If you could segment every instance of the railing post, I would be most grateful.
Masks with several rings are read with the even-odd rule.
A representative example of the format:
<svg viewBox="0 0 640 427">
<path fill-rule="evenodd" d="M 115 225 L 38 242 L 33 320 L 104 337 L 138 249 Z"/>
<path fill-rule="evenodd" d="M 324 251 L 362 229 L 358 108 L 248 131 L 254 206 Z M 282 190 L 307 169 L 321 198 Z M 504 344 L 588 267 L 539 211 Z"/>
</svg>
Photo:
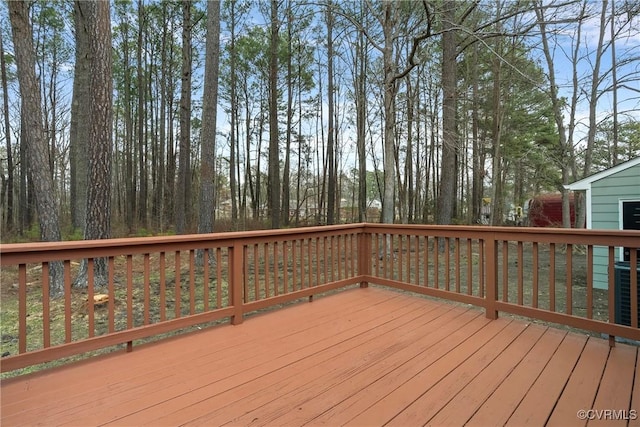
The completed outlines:
<svg viewBox="0 0 640 427">
<path fill-rule="evenodd" d="M 243 254 L 243 243 L 236 242 L 229 248 L 230 270 L 230 278 L 229 282 L 231 297 L 231 302 L 234 308 L 234 314 L 232 315 L 231 324 L 236 325 L 243 323 L 243 267 L 244 263 Z"/>
<path fill-rule="evenodd" d="M 486 317 L 493 320 L 498 319 L 498 312 L 496 308 L 496 304 L 498 293 L 497 291 L 498 287 L 497 277 L 498 263 L 498 252 L 495 237 L 493 234 L 484 240 L 486 261 L 486 288 L 485 301 Z"/>
<path fill-rule="evenodd" d="M 372 240 L 370 232 L 366 231 L 362 231 L 359 235 L 358 244 L 358 275 L 362 277 L 363 276 L 371 276 L 371 250 Z M 365 279 L 360 282 L 360 288 L 364 288 L 368 287 L 368 283 Z"/>
</svg>

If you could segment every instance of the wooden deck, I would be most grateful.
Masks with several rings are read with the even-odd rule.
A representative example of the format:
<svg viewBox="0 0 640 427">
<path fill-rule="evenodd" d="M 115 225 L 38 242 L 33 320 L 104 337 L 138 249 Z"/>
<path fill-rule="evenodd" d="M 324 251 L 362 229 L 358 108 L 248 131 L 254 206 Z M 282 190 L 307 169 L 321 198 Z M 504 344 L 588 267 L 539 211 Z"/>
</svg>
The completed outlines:
<svg viewBox="0 0 640 427">
<path fill-rule="evenodd" d="M 208 425 L 399 425 L 585 425 L 578 419 L 578 411 L 594 409 L 589 415 L 595 418 L 635 418 L 635 410 L 640 410 L 640 382 L 637 347 L 622 344 L 610 349 L 608 341 L 507 318 L 489 321 L 480 310 L 372 287 L 367 289 L 355 289 L 249 318 L 239 326 L 223 326 L 134 348 L 132 353 L 119 352 L 51 370 L 1 382 L 2 425 Z M 635 425 L 636 420 L 622 419 L 618 425 Z"/>
</svg>

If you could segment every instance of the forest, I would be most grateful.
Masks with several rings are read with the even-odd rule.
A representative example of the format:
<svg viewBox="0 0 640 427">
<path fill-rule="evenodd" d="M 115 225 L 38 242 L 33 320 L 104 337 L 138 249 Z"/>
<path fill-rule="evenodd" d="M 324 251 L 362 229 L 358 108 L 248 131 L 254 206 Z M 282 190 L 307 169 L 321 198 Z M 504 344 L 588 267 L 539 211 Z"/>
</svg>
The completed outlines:
<svg viewBox="0 0 640 427">
<path fill-rule="evenodd" d="M 640 2 L 633 0 L 419 0 L 259 0 L 189 1 L 169 0 L 63 1 L 29 0 L 0 3 L 0 60 L 3 98 L 0 154 L 2 241 L 45 241 L 191 233 L 369 221 L 450 224 L 479 224 L 483 212 L 490 212 L 489 224 L 507 224 L 510 211 L 539 193 L 562 193 L 568 208 L 567 184 L 640 155 Z"/>
</svg>

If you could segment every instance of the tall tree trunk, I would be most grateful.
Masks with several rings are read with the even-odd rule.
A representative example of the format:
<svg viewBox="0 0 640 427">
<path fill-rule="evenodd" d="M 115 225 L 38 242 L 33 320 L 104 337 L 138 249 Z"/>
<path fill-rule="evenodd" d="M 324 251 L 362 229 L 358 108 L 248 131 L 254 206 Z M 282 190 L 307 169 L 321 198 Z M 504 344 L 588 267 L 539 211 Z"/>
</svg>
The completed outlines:
<svg viewBox="0 0 640 427">
<path fill-rule="evenodd" d="M 112 45 L 110 11 L 110 2 L 100 2 L 87 2 L 87 25 L 92 55 L 91 63 L 90 96 L 90 143 L 88 149 L 88 186 L 85 230 L 83 235 L 86 240 L 111 238 L 111 184 L 113 120 Z M 106 258 L 94 259 L 95 283 L 98 287 L 108 283 L 108 268 Z M 84 262 L 75 285 L 86 286 L 86 266 Z"/>
<path fill-rule="evenodd" d="M 282 179 L 282 223 L 285 227 L 289 225 L 290 221 L 290 187 L 291 149 L 293 126 L 293 93 L 294 81 L 292 64 L 293 58 L 292 44 L 293 32 L 293 13 L 291 9 L 291 1 L 289 1 L 286 8 L 287 22 L 287 72 L 286 76 L 287 94 L 287 111 L 285 156 Z"/>
<path fill-rule="evenodd" d="M 404 186 L 406 189 L 406 222 L 412 222 L 413 220 L 414 186 L 413 155 L 413 140 L 414 116 L 414 103 L 416 99 L 410 77 L 406 76 L 407 94 L 407 121 L 406 130 L 407 132 L 406 147 L 405 172 L 404 170 L 405 180 Z"/>
<path fill-rule="evenodd" d="M 231 36 L 229 41 L 230 83 L 230 106 L 231 110 L 230 119 L 230 142 L 229 165 L 229 180 L 231 203 L 231 217 L 235 225 L 238 215 L 238 204 L 236 195 L 237 189 L 237 178 L 239 177 L 236 173 L 236 150 L 238 145 L 239 125 L 239 101 L 237 93 L 237 79 L 236 64 L 237 60 L 235 27 L 236 23 L 235 11 L 236 3 L 231 1 L 229 5 L 230 10 L 231 30 Z"/>
<path fill-rule="evenodd" d="M 40 227 L 41 241 L 59 241 L 61 237 L 58 217 L 59 213 L 54 193 L 54 188 L 48 155 L 48 149 L 42 119 L 42 102 L 35 70 L 35 54 L 33 44 L 32 26 L 29 17 L 29 1 L 13 1 L 7 3 L 10 17 L 21 98 L 21 110 L 23 119 L 21 132 L 23 133 L 29 164 L 29 170 L 32 177 Z M 63 270 L 61 262 L 52 262 L 50 266 L 50 292 L 53 296 L 63 292 Z"/>
<path fill-rule="evenodd" d="M 503 102 L 501 89 L 502 85 L 502 58 L 497 55 L 493 59 L 493 69 L 492 78 L 493 82 L 492 95 L 492 109 L 493 113 L 492 118 L 492 194 L 490 220 L 490 225 L 501 225 L 503 222 L 504 207 L 503 178 L 502 139 L 502 121 L 503 115 L 502 102 Z M 501 56 L 502 48 L 501 39 L 497 39 L 494 48 L 497 53 Z"/>
<path fill-rule="evenodd" d="M 535 8 L 542 42 L 543 50 L 549 71 L 550 97 L 559 138 L 558 145 L 558 161 L 561 171 L 561 184 L 569 184 L 571 163 L 569 153 L 571 149 L 571 144 L 567 140 L 567 132 L 564 124 L 563 107 L 563 103 L 558 94 L 558 89 L 555 78 L 555 69 L 553 59 L 549 45 L 545 19 L 544 17 L 542 4 L 538 2 Z M 568 192 L 561 185 L 563 214 L 563 227 L 569 228 L 571 224 L 570 213 L 570 204 Z M 576 80 L 575 67 L 574 69 L 574 80 Z M 574 104 L 572 102 L 572 109 Z M 572 111 L 572 118 L 574 113 Z"/>
<path fill-rule="evenodd" d="M 182 40 L 182 64 L 180 110 L 180 143 L 175 213 L 176 231 L 180 235 L 186 232 L 191 216 L 191 102 L 192 64 L 192 38 L 191 5 L 191 0 L 182 0 L 183 19 Z"/>
<path fill-rule="evenodd" d="M 124 15 L 120 18 L 122 23 L 121 38 L 123 65 L 123 76 L 124 90 L 122 95 L 124 106 L 124 133 L 123 137 L 124 145 L 124 166 L 125 170 L 123 179 L 125 183 L 124 209 L 125 213 L 125 222 L 129 233 L 133 232 L 135 227 L 136 211 L 137 178 L 135 172 L 135 167 L 136 159 L 135 154 L 133 112 L 132 101 L 132 71 L 129 44 L 130 44 L 129 21 L 125 11 Z"/>
<path fill-rule="evenodd" d="M 478 73 L 471 72 L 472 84 L 472 120 L 473 162 L 472 191 L 472 221 L 476 223 L 481 223 L 481 216 L 483 192 L 483 187 L 485 172 L 485 163 L 484 148 L 479 139 L 479 127 L 478 100 L 479 92 Z M 472 56 L 473 55 L 472 62 L 475 66 L 478 62 L 478 45 L 474 44 Z"/>
<path fill-rule="evenodd" d="M 333 28 L 334 20 L 331 0 L 327 5 L 326 17 L 327 27 L 327 96 L 328 112 L 327 116 L 328 120 L 327 139 L 327 165 L 328 169 L 327 184 L 327 225 L 335 224 L 336 214 L 336 182 L 334 129 L 335 125 L 334 120 L 335 109 L 334 98 L 334 71 L 333 58 L 334 54 L 333 43 Z"/>
<path fill-rule="evenodd" d="M 442 24 L 443 28 L 442 43 L 442 90 L 443 94 L 442 121 L 443 135 L 441 172 L 437 211 L 437 224 L 450 224 L 452 221 L 455 192 L 457 148 L 456 113 L 457 66 L 456 59 L 457 54 L 456 39 L 454 28 L 457 1 L 452 0 L 444 3 L 444 7 Z"/>
<path fill-rule="evenodd" d="M 356 102 L 356 132 L 358 156 L 358 221 L 363 222 L 367 220 L 367 182 L 366 157 L 366 116 L 367 112 L 366 91 L 366 67 L 368 58 L 365 43 L 365 36 L 363 31 L 359 31 L 355 58 L 356 62 L 355 96 Z"/>
<path fill-rule="evenodd" d="M 280 176 L 279 153 L 278 110 L 278 44 L 279 46 L 278 0 L 271 0 L 269 67 L 269 162 L 268 177 L 269 181 L 268 185 L 269 191 L 269 214 L 272 228 L 279 228 L 281 215 L 280 210 Z"/>
<path fill-rule="evenodd" d="M 215 0 L 207 2 L 207 24 L 206 47 L 205 76 L 203 97 L 201 157 L 201 183 L 198 233 L 213 233 L 214 221 L 214 200 L 215 144 L 217 121 L 217 108 L 220 48 L 220 1 Z"/>
<path fill-rule="evenodd" d="M 145 228 L 148 227 L 147 221 L 148 217 L 147 212 L 147 185 L 148 181 L 147 170 L 147 148 L 146 121 L 145 96 L 144 65 L 142 52 L 144 43 L 143 32 L 145 25 L 145 18 L 144 5 L 142 0 L 138 0 L 138 20 L 137 51 L 137 80 L 138 90 L 137 89 L 138 100 L 137 116 L 138 156 L 139 188 L 137 202 L 138 224 Z"/>
<path fill-rule="evenodd" d="M 73 228 L 84 230 L 86 221 L 88 160 L 87 155 L 89 132 L 89 106 L 90 66 L 92 53 L 89 47 L 89 38 L 86 25 L 86 2 L 74 1 L 75 43 L 75 61 L 69 139 L 71 210 L 71 219 Z"/>
<path fill-rule="evenodd" d="M 395 215 L 395 116 L 396 77 L 395 66 L 393 55 L 393 34 L 396 22 L 395 19 L 395 9 L 396 5 L 390 1 L 384 1 L 384 21 L 383 25 L 384 39 L 383 57 L 384 79 L 384 90 L 383 94 L 384 104 L 384 157 L 383 161 L 384 165 L 384 191 L 382 205 L 382 223 L 393 223 Z"/>
<path fill-rule="evenodd" d="M 3 101 L 5 140 L 7 153 L 7 174 L 6 187 L 7 185 L 6 196 L 6 213 L 4 225 L 8 231 L 13 230 L 14 226 L 14 174 L 13 151 L 11 140 L 11 130 L 9 116 L 8 87 L 6 69 L 5 54 L 2 34 L 0 34 L 0 70 L 2 82 L 3 94 Z M 3 202 L 5 201 L 3 197 Z"/>
<path fill-rule="evenodd" d="M 618 88 L 617 65 L 616 48 L 615 25 L 615 0 L 611 0 L 611 18 L 610 22 L 611 56 L 612 84 L 612 108 L 613 106 L 612 117 L 613 121 L 612 125 L 613 129 L 612 142 L 612 161 L 611 166 L 614 166 L 618 164 L 618 149 L 619 137 L 618 114 Z"/>
<path fill-rule="evenodd" d="M 169 97 L 168 90 L 167 49 L 167 43 L 169 39 L 169 32 L 166 25 L 162 27 L 161 44 L 160 87 L 159 122 L 159 137 L 160 143 L 158 179 L 156 189 L 155 216 L 162 230 L 166 225 L 166 214 L 173 212 L 172 208 L 167 209 L 167 202 L 170 198 L 166 195 L 172 192 L 173 186 L 173 181 L 169 184 L 166 173 L 168 165 L 166 153 L 168 144 L 167 137 L 167 105 Z M 167 2 L 162 2 L 162 13 L 163 21 L 167 21 Z"/>
</svg>

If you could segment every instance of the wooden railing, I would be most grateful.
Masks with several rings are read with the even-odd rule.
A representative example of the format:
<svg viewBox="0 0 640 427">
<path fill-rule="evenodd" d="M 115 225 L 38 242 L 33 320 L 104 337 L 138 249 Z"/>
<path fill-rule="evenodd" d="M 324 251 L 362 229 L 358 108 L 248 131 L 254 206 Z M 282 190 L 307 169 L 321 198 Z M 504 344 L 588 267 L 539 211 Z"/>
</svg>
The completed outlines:
<svg viewBox="0 0 640 427">
<path fill-rule="evenodd" d="M 2 353 L 1 368 L 2 372 L 111 346 L 124 344 L 130 351 L 134 341 L 228 317 L 233 324 L 241 323 L 246 313 L 351 285 L 378 284 L 483 307 L 490 318 L 496 318 L 500 311 L 640 341 L 637 294 L 638 276 L 636 267 L 625 269 L 629 284 L 629 326 L 616 323 L 615 292 L 620 248 L 639 248 L 640 232 L 518 228 L 363 224 L 266 231 L 52 243 L 2 245 Z M 60 297 L 50 297 L 50 267 L 62 261 L 62 292 Z M 638 265 L 637 252 L 632 249 L 628 265 Z M 80 269 L 86 268 L 87 279 L 76 285 Z M 597 289 L 602 280 L 609 290 Z"/>
<path fill-rule="evenodd" d="M 368 224 L 365 231 L 371 236 L 373 251 L 376 255 L 366 281 L 484 307 L 489 318 L 496 318 L 499 312 L 505 312 L 609 335 L 611 339 L 616 336 L 640 340 L 638 325 L 638 258 L 636 249 L 630 251 L 630 260 L 626 263 L 617 262 L 623 248 L 640 248 L 640 231 L 587 230 L 540 228 L 433 226 L 392 225 Z M 615 306 L 616 297 L 621 298 L 628 307 L 629 326 L 616 323 Z M 629 290 L 627 295 L 615 295 L 616 268 L 621 268 Z"/>
</svg>

